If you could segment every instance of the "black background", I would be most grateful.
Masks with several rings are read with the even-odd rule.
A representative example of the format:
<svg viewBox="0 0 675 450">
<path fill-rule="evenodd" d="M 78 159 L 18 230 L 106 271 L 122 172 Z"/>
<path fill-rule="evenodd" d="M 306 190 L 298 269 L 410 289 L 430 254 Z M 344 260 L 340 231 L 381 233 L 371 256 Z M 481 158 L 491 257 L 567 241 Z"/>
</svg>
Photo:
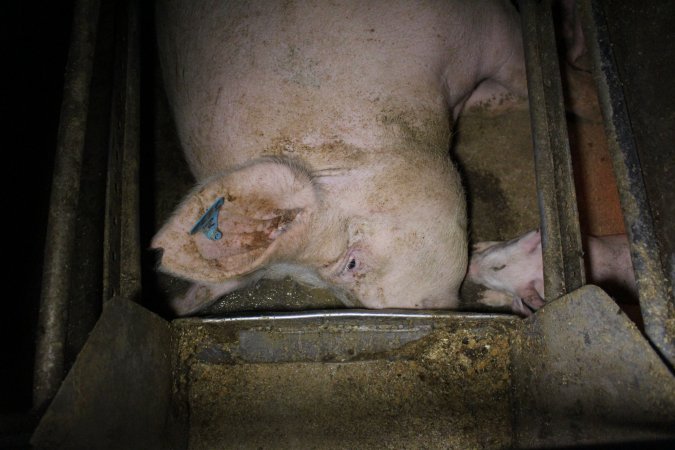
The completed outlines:
<svg viewBox="0 0 675 450">
<path fill-rule="evenodd" d="M 69 43 L 73 4 L 72 0 L 34 1 L 9 0 L 0 3 L 2 26 L 2 99 L 3 121 L 2 143 L 4 162 L 3 221 L 8 224 L 3 240 L 9 244 L 5 248 L 5 288 L 0 315 L 0 414 L 27 412 L 31 406 L 32 375 L 35 326 L 39 302 L 43 252 L 53 162 L 56 143 L 64 73 Z"/>
</svg>

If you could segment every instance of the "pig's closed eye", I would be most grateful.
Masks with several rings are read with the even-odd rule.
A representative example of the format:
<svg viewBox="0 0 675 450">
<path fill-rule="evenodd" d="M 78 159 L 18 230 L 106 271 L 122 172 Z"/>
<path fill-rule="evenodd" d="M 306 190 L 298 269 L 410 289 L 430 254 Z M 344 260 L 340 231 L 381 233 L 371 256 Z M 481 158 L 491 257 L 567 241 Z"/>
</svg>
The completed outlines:
<svg viewBox="0 0 675 450">
<path fill-rule="evenodd" d="M 506 266 L 507 265 L 503 265 L 499 266 L 493 267 L 490 269 L 496 272 L 501 270 L 505 268 Z"/>
</svg>

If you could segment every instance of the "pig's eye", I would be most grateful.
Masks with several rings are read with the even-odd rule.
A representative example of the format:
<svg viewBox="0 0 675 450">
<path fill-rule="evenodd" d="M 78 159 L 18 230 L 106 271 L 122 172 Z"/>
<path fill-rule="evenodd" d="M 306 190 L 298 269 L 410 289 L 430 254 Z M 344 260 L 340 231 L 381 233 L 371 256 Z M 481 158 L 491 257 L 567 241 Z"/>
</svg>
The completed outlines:
<svg viewBox="0 0 675 450">
<path fill-rule="evenodd" d="M 346 267 L 347 270 L 353 270 L 356 266 L 356 260 L 355 258 L 351 258 L 348 263 Z"/>
<path fill-rule="evenodd" d="M 502 265 L 500 266 L 496 266 L 491 268 L 492 270 L 496 272 L 501 270 L 505 268 L 506 266 L 507 265 Z"/>
<path fill-rule="evenodd" d="M 363 263 L 361 259 L 361 254 L 360 250 L 356 249 L 351 249 L 346 257 L 342 263 L 341 275 L 346 276 L 353 276 L 354 274 L 362 272 L 364 268 Z"/>
</svg>

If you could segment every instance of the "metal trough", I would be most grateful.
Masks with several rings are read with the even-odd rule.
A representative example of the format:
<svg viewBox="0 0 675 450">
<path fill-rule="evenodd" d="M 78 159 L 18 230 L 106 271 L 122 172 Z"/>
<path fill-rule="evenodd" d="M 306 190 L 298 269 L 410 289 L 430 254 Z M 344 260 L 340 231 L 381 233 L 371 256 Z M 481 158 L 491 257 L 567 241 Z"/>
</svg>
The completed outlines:
<svg viewBox="0 0 675 450">
<path fill-rule="evenodd" d="M 658 442 L 672 437 L 675 414 L 675 382 L 670 372 L 634 325 L 602 291 L 589 285 L 547 306 L 526 321 L 510 316 L 432 312 L 325 311 L 216 318 L 186 319 L 167 322 L 126 299 L 111 300 L 32 438 L 37 448 L 409 448 L 536 448 L 568 445 L 629 442 Z"/>
</svg>

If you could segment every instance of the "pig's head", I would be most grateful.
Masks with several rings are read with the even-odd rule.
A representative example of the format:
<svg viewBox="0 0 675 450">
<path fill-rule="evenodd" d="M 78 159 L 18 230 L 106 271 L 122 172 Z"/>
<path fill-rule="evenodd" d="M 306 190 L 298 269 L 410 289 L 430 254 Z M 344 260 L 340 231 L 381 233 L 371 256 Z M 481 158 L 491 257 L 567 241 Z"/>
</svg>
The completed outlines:
<svg viewBox="0 0 675 450">
<path fill-rule="evenodd" d="M 517 238 L 502 242 L 481 242 L 474 245 L 467 276 L 473 283 L 479 284 L 496 291 L 505 292 L 522 299 L 529 305 L 537 308 L 543 304 L 543 274 L 541 236 L 539 230 L 533 230 Z"/>
<path fill-rule="evenodd" d="M 467 256 L 465 207 L 459 179 L 449 160 L 430 163 L 431 174 L 420 175 L 413 170 L 391 170 L 351 171 L 347 176 L 314 174 L 301 165 L 288 159 L 264 158 L 209 180 L 197 187 L 179 207 L 171 219 L 154 238 L 151 247 L 163 250 L 160 269 L 173 275 L 196 282 L 184 297 L 172 304 L 177 313 L 186 314 L 197 310 L 225 294 L 257 279 L 290 276 L 303 283 L 331 289 L 347 306 L 364 306 L 370 308 L 450 308 L 456 306 L 458 291 L 466 270 Z M 211 234 L 194 229 L 196 224 L 213 205 L 217 206 L 217 227 L 211 226 Z"/>
</svg>

